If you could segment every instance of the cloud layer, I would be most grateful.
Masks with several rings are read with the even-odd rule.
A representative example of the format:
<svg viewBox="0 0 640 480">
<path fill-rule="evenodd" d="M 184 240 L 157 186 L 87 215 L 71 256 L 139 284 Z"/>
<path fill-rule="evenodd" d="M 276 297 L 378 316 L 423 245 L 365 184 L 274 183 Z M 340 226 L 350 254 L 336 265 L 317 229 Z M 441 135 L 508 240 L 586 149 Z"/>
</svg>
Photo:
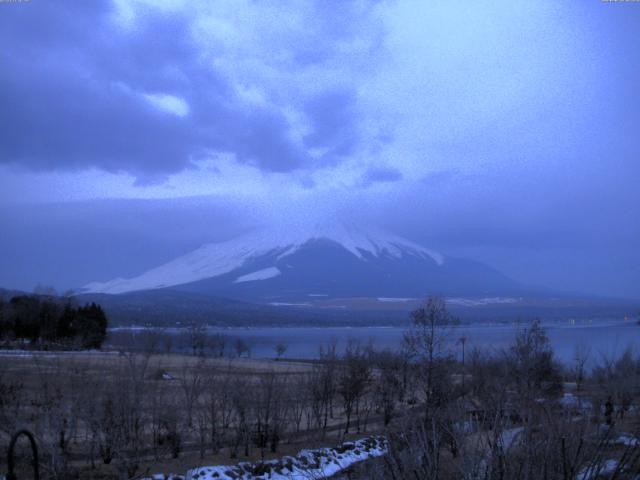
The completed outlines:
<svg viewBox="0 0 640 480">
<path fill-rule="evenodd" d="M 589 291 L 630 294 L 640 261 L 633 247 L 640 242 L 640 136 L 639 57 L 636 49 L 640 10 L 631 4 L 592 2 L 569 3 L 502 0 L 489 2 L 393 0 L 317 1 L 98 0 L 89 2 L 0 2 L 0 204 L 8 205 L 0 221 L 13 227 L 12 256 L 37 228 L 56 228 L 19 203 L 34 203 L 61 210 L 93 205 L 114 199 L 163 199 L 168 218 L 180 218 L 179 198 L 212 195 L 210 202 L 193 210 L 235 206 L 234 216 L 251 221 L 302 215 L 367 217 L 436 248 L 489 260 L 510 274 L 541 283 L 584 284 Z M 140 209 L 133 201 L 112 210 L 94 210 L 109 219 L 109 232 L 117 232 L 119 219 Z M 158 262 L 197 241 L 172 239 L 156 250 Z M 223 225 L 211 219 L 211 239 L 236 229 L 228 218 Z M 184 227 L 183 237 L 204 239 L 200 227 Z M 39 226 L 26 227 L 17 212 L 32 216 Z M 30 274 L 24 266 L 24 283 L 33 280 L 39 268 L 35 263 Z M 71 217 L 62 215 L 68 232 L 73 233 Z M 541 258 L 553 259 L 536 273 Z"/>
<path fill-rule="evenodd" d="M 351 40 L 347 25 L 366 8 L 325 7 L 321 1 L 307 12 L 292 13 L 277 7 L 255 6 L 255 16 L 239 24 L 223 24 L 231 21 L 224 8 L 209 13 L 207 2 L 165 8 L 134 2 L 120 5 L 102 0 L 78 6 L 76 2 L 34 3 L 4 8 L 0 17 L 0 40 L 11 48 L 3 48 L 0 84 L 3 106 L 0 116 L 0 161 L 40 169 L 77 169 L 96 167 L 112 172 L 127 172 L 140 177 L 171 174 L 192 166 L 199 158 L 231 153 L 237 162 L 252 165 L 264 171 L 283 172 L 338 162 L 341 157 L 353 152 L 358 139 L 355 112 L 356 92 L 341 80 L 302 92 L 293 85 L 268 85 L 286 72 L 293 75 L 331 61 L 337 49 Z M 260 52 L 244 55 L 245 42 L 263 42 L 261 38 L 246 38 L 252 26 L 275 41 L 263 47 L 266 58 L 259 60 Z M 322 21 L 316 32 L 304 32 L 314 14 Z M 289 28 L 277 28 L 275 21 L 294 24 Z M 341 20 L 335 24 L 327 20 L 339 13 Z"/>
</svg>

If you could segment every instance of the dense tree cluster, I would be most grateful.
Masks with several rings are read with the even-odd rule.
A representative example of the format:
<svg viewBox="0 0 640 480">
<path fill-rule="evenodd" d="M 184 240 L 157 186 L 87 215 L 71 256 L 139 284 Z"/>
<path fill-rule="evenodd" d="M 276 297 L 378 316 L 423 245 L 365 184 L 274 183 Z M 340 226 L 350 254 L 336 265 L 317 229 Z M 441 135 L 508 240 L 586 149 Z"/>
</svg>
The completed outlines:
<svg viewBox="0 0 640 480">
<path fill-rule="evenodd" d="M 59 298 L 24 295 L 12 297 L 8 302 L 0 300 L 0 339 L 3 343 L 37 345 L 45 347 L 57 346 L 67 348 L 100 348 L 106 336 L 107 324 L 107 318 L 102 308 L 94 303 L 83 306 L 73 305 L 70 300 L 61 301 Z"/>
</svg>

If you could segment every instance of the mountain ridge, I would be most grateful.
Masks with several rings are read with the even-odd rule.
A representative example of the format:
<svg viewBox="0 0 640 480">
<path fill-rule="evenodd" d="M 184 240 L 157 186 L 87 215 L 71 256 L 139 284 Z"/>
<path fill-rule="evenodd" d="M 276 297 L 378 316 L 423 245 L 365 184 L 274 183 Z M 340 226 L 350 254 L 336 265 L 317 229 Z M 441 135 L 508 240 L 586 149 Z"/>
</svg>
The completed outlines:
<svg viewBox="0 0 640 480">
<path fill-rule="evenodd" d="M 262 303 L 300 302 L 314 296 L 336 298 L 375 297 L 422 297 L 432 294 L 455 296 L 533 295 L 538 291 L 522 285 L 493 268 L 473 260 L 450 257 L 399 236 L 376 230 L 364 230 L 338 223 L 327 225 L 315 224 L 302 226 L 294 223 L 286 228 L 273 227 L 252 232 L 227 241 L 206 244 L 195 250 L 132 278 L 90 283 L 82 289 L 82 293 L 118 294 L 171 288 L 176 290 L 217 295 L 239 300 Z"/>
<path fill-rule="evenodd" d="M 220 276 L 241 268 L 245 265 L 261 258 L 269 258 L 274 262 L 292 255 L 312 242 L 326 240 L 339 245 L 355 257 L 361 260 L 384 256 L 396 259 L 407 253 L 425 259 L 430 259 L 438 265 L 442 265 L 445 260 L 444 255 L 397 236 L 382 232 L 365 232 L 340 225 L 336 228 L 329 229 L 316 227 L 311 229 L 293 228 L 289 230 L 273 228 L 250 233 L 227 241 L 206 244 L 193 251 L 129 279 L 118 278 L 105 282 L 92 282 L 81 288 L 84 293 L 124 293 L 143 290 L 173 287 Z M 273 276 L 280 274 L 271 269 Z"/>
</svg>

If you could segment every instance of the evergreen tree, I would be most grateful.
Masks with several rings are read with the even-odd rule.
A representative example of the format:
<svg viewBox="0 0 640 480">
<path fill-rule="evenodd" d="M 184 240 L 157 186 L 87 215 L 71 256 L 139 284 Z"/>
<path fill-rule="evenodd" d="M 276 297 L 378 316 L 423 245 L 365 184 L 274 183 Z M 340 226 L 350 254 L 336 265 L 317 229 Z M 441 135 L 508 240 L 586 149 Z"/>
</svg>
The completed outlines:
<svg viewBox="0 0 640 480">
<path fill-rule="evenodd" d="M 99 305 L 93 303 L 80 307 L 75 307 L 68 301 L 62 306 L 60 302 L 54 299 L 35 296 L 21 295 L 12 298 L 8 303 L 0 300 L 0 339 L 17 340 L 28 340 L 31 344 L 38 343 L 43 343 L 45 347 L 52 343 L 61 343 L 74 344 L 83 348 L 100 348 L 106 337 L 108 321 L 104 311 Z"/>
<path fill-rule="evenodd" d="M 61 315 L 58 319 L 57 326 L 57 337 L 60 339 L 66 339 L 74 337 L 76 333 L 74 327 L 75 320 L 77 316 L 77 309 L 72 308 L 71 303 L 66 303 L 63 311 Z"/>
<path fill-rule="evenodd" d="M 100 348 L 106 337 L 107 321 L 106 316 L 100 306 L 94 303 L 78 309 L 78 332 L 83 348 Z"/>
<path fill-rule="evenodd" d="M 36 342 L 40 336 L 40 320 L 39 316 L 40 310 L 40 301 L 35 297 L 24 295 L 13 297 L 10 301 L 10 308 L 11 322 L 13 326 L 13 333 L 16 338 L 28 340 L 32 344 Z"/>
</svg>

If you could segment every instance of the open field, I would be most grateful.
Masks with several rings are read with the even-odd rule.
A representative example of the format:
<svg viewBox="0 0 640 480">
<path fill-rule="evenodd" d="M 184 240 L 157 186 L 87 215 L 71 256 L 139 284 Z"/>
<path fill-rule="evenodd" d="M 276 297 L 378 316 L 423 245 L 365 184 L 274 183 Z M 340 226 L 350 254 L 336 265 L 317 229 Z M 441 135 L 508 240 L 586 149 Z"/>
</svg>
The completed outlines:
<svg viewBox="0 0 640 480">
<path fill-rule="evenodd" d="M 381 429 L 367 406 L 367 425 L 362 425 L 363 418 L 359 413 L 357 426 L 346 429 L 345 417 L 336 404 L 335 411 L 313 412 L 308 402 L 317 368 L 313 363 L 243 359 L 216 359 L 174 354 L 144 355 L 108 352 L 6 353 L 2 358 L 0 377 L 5 397 L 1 405 L 0 459 L 5 466 L 8 433 L 26 426 L 37 435 L 48 470 L 46 474 L 56 477 L 70 470 L 117 477 L 157 471 L 183 472 L 204 464 L 232 463 L 238 459 L 256 461 L 294 454 L 303 448 L 329 446 Z M 63 464 L 53 458 L 63 458 Z"/>
</svg>

